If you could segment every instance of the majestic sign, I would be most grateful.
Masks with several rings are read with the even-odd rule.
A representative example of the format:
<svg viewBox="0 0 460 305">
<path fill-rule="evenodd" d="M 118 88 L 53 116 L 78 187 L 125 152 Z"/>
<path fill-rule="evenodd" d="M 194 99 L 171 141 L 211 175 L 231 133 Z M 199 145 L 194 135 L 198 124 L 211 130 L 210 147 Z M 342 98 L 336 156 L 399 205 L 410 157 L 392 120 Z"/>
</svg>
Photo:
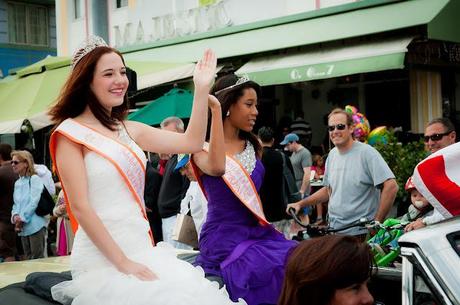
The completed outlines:
<svg viewBox="0 0 460 305">
<path fill-rule="evenodd" d="M 147 16 L 143 13 L 133 14 L 138 16 L 128 16 L 128 21 L 123 21 L 117 24 L 112 27 L 115 47 L 117 48 L 154 42 L 156 41 L 169 39 L 215 30 L 229 26 L 232 22 L 227 13 L 224 5 L 226 1 L 221 1 L 213 5 L 199 7 L 171 14 L 159 16 Z"/>
</svg>

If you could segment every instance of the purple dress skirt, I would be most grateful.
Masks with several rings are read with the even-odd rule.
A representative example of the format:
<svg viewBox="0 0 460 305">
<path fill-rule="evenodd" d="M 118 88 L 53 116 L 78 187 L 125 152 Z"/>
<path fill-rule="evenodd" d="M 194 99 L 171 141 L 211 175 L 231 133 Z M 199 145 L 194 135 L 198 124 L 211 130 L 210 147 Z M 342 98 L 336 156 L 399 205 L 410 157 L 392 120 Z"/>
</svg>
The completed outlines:
<svg viewBox="0 0 460 305">
<path fill-rule="evenodd" d="M 208 200 L 208 207 L 207 218 L 201 231 L 199 245 L 201 251 L 195 263 L 204 269 L 205 273 L 222 277 L 233 302 L 242 297 L 249 305 L 266 304 L 276 304 L 280 294 L 284 278 L 286 260 L 291 249 L 297 245 L 296 241 L 286 240 L 283 235 L 274 229 L 271 225 L 261 226 L 253 215 L 239 200 L 226 185 L 222 178 L 203 175 L 202 179 Z M 261 161 L 257 160 L 256 166 L 251 175 L 254 184 L 258 190 L 261 185 L 264 173 L 264 169 Z"/>
</svg>

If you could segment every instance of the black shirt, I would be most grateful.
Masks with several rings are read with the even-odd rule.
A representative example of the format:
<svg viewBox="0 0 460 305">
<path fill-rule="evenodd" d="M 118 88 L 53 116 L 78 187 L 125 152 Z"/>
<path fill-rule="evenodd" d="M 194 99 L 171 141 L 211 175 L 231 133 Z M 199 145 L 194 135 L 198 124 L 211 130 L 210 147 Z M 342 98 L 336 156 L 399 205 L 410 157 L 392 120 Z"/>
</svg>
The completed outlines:
<svg viewBox="0 0 460 305">
<path fill-rule="evenodd" d="M 184 197 L 187 190 L 189 186 L 189 181 L 186 177 L 181 175 L 179 171 L 173 171 L 177 163 L 177 155 L 173 155 L 166 164 L 165 170 L 158 198 L 158 202 L 159 212 L 162 218 L 167 218 L 175 215 L 180 212 L 180 205 L 181 201 Z"/>
<path fill-rule="evenodd" d="M 265 173 L 262 185 L 260 191 L 260 196 L 266 218 L 271 222 L 289 218 L 285 211 L 286 207 L 284 201 L 282 192 L 283 178 L 283 165 L 282 152 L 270 147 L 264 147 L 261 161 L 265 168 Z M 292 170 L 292 166 L 290 163 L 289 158 L 285 158 L 288 162 L 287 166 Z"/>
</svg>

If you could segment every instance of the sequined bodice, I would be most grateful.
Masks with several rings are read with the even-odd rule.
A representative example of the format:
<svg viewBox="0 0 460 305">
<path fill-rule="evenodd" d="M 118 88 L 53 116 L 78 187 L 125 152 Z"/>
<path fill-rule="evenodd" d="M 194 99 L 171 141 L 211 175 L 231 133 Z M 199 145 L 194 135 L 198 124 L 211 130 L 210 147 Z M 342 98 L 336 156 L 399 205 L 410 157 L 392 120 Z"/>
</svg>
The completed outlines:
<svg viewBox="0 0 460 305">
<path fill-rule="evenodd" d="M 253 174 L 252 173 L 256 165 L 256 156 L 254 148 L 254 146 L 248 141 L 247 140 L 245 149 L 241 152 L 237 154 L 234 156 L 243 166 L 249 174 Z"/>
</svg>

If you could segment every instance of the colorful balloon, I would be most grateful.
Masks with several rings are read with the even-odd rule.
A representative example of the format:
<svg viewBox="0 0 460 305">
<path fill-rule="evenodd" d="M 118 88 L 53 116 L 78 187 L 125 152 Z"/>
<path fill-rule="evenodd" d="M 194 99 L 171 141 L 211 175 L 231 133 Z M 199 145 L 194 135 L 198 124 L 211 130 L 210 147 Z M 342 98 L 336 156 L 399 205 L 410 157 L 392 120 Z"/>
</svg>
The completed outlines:
<svg viewBox="0 0 460 305">
<path fill-rule="evenodd" d="M 370 131 L 370 126 L 369 122 L 365 116 L 361 113 L 360 113 L 356 107 L 349 105 L 345 106 L 345 111 L 351 114 L 353 119 L 354 125 L 354 133 L 353 131 L 354 138 L 362 142 L 365 142 Z"/>
<path fill-rule="evenodd" d="M 371 131 L 369 134 L 368 139 L 367 137 L 368 144 L 373 146 L 377 144 L 377 143 L 386 144 L 388 141 L 388 131 L 386 127 L 387 126 L 379 126 Z"/>
</svg>

